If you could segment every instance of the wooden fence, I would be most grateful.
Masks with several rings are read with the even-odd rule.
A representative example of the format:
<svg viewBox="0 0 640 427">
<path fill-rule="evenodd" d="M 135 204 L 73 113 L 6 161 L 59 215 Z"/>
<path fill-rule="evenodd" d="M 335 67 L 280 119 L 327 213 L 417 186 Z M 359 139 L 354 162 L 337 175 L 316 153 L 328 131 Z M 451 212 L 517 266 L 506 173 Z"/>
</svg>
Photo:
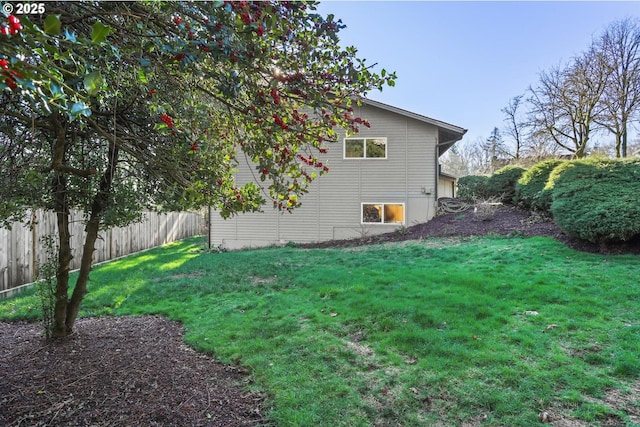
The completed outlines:
<svg viewBox="0 0 640 427">
<path fill-rule="evenodd" d="M 125 227 L 114 228 L 101 232 L 95 246 L 94 263 L 106 261 L 196 235 L 204 233 L 205 219 L 199 214 L 184 212 L 161 214 L 154 212 L 145 212 L 142 221 Z M 0 296 L 7 290 L 38 280 L 38 266 L 46 261 L 47 252 L 43 240 L 44 236 L 54 235 L 57 239 L 57 229 L 56 214 L 38 210 L 30 213 L 32 221 L 35 225 L 31 227 L 24 223 L 14 223 L 11 230 L 0 228 Z M 82 212 L 71 212 L 71 243 L 73 250 L 72 270 L 79 268 L 81 253 L 85 235 Z"/>
</svg>

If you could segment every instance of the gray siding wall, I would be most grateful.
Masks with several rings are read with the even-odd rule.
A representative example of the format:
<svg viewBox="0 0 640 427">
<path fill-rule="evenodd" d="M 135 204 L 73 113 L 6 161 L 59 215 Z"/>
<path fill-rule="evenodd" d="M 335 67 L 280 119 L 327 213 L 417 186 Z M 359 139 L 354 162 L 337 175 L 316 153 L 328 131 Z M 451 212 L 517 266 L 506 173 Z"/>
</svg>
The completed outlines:
<svg viewBox="0 0 640 427">
<path fill-rule="evenodd" d="M 363 127 L 356 137 L 387 137 L 387 159 L 344 159 L 343 134 L 336 144 L 330 145 L 324 161 L 330 168 L 329 173 L 316 179 L 310 186 L 310 192 L 301 198 L 302 206 L 294 210 L 292 214 L 279 212 L 267 206 L 264 213 L 244 214 L 225 220 L 214 212 L 211 219 L 211 243 L 231 249 L 295 242 L 311 242 L 358 237 L 397 230 L 398 225 L 361 225 L 361 203 L 403 203 L 405 207 L 405 227 L 426 221 L 435 215 L 437 127 L 375 107 L 365 105 L 356 109 L 355 114 L 370 120 L 371 128 Z M 239 183 L 253 179 L 250 165 L 241 165 L 237 178 Z"/>
</svg>

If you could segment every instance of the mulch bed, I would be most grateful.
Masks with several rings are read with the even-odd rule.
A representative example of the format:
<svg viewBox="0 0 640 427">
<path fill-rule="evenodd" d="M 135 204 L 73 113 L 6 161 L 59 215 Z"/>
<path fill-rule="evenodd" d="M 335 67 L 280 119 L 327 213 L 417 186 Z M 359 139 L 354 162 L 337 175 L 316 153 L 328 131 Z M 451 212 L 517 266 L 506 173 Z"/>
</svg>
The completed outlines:
<svg viewBox="0 0 640 427">
<path fill-rule="evenodd" d="M 28 323 L 0 323 L 0 426 L 264 426 L 264 396 L 247 391 L 249 376 L 239 368 L 218 363 L 186 346 L 182 340 L 183 330 L 180 324 L 155 316 L 138 317 L 109 317 L 78 319 L 73 335 L 63 339 L 44 341 L 40 325 Z"/>
<path fill-rule="evenodd" d="M 75 332 L 67 338 L 47 341 L 43 339 L 39 323 L 0 323 L 0 425 L 11 426 L 267 426 L 265 396 L 249 391 L 250 377 L 242 368 L 220 364 L 210 357 L 198 353 L 184 344 L 181 324 L 155 316 L 138 317 L 108 317 L 79 319 L 76 323 Z M 353 240 L 328 242 L 301 246 L 312 248 L 343 247 L 435 237 L 460 237 L 481 235 L 546 236 L 554 238 L 579 251 L 598 252 L 602 249 L 593 244 L 568 237 L 551 221 L 508 206 L 499 206 L 491 220 L 482 222 L 472 211 L 438 216 L 427 223 L 409 227 L 399 232 Z M 640 253 L 638 241 L 607 249 L 616 253 Z"/>
</svg>

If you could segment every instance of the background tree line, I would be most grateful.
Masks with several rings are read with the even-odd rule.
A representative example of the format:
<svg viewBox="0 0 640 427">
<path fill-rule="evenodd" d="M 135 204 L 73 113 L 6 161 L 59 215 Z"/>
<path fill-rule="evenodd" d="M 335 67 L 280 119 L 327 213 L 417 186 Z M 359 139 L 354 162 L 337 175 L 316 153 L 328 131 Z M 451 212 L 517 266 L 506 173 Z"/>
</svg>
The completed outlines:
<svg viewBox="0 0 640 427">
<path fill-rule="evenodd" d="M 611 23 L 600 36 L 595 37 L 587 49 L 566 63 L 540 73 L 539 81 L 524 93 L 513 97 L 502 110 L 505 116 L 503 128 L 496 127 L 488 138 L 458 144 L 443 157 L 442 162 L 446 170 L 459 176 L 474 174 L 489 174 L 509 163 L 532 164 L 545 158 L 553 157 L 582 158 L 590 154 L 599 153 L 616 158 L 636 156 L 640 153 L 640 144 L 630 141 L 630 135 L 640 119 L 640 21 L 636 18 L 627 18 Z"/>
</svg>

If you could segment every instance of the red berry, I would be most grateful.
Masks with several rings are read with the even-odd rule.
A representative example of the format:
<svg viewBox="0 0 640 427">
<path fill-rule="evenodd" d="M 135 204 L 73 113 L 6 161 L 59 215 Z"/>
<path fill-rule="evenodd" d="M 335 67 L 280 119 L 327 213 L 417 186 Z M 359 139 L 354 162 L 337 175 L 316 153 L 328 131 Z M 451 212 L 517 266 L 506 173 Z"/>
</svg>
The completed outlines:
<svg viewBox="0 0 640 427">
<path fill-rule="evenodd" d="M 10 31 L 8 26 L 4 25 L 3 24 L 0 28 L 0 32 L 1 34 L 6 36 L 9 35 Z"/>
<path fill-rule="evenodd" d="M 12 78 L 11 77 L 7 77 L 5 80 L 5 83 L 12 89 L 16 89 L 17 87 L 16 81 Z"/>
<path fill-rule="evenodd" d="M 167 114 L 165 113 L 160 116 L 160 120 L 164 122 L 170 128 L 174 127 L 173 119 Z"/>
<path fill-rule="evenodd" d="M 18 18 L 14 15 L 9 15 L 7 19 L 8 23 L 12 25 L 19 24 L 20 22 Z"/>
<path fill-rule="evenodd" d="M 177 16 L 173 19 L 173 21 L 176 25 L 180 25 L 183 21 L 181 17 Z"/>
<path fill-rule="evenodd" d="M 4 59 L 0 59 L 0 68 L 7 69 L 8 69 L 8 61 Z"/>
</svg>

